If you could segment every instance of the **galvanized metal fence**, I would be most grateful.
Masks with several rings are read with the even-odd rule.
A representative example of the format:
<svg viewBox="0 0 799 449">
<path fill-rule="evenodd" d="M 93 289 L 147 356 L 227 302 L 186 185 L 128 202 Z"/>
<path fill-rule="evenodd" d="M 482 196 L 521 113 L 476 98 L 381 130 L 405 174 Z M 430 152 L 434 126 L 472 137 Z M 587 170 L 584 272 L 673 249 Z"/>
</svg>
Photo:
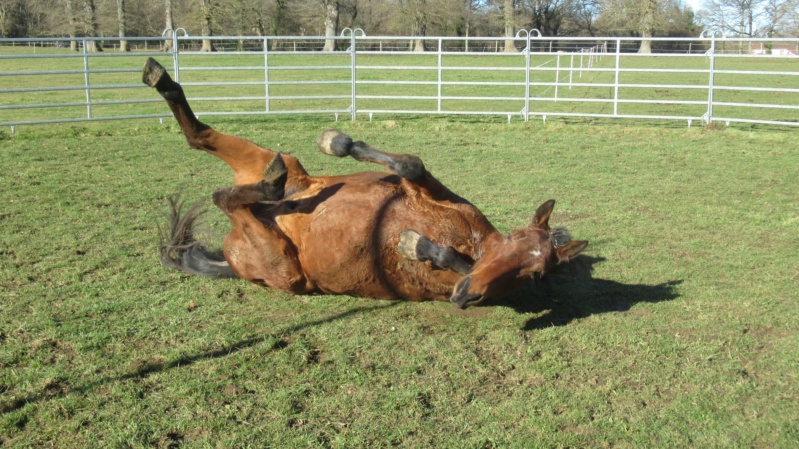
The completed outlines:
<svg viewBox="0 0 799 449">
<path fill-rule="evenodd" d="M 347 30 L 333 39 L 338 50 L 323 52 L 324 37 L 212 37 L 213 52 L 201 52 L 202 37 L 189 36 L 180 31 L 149 38 L 127 38 L 130 52 L 117 52 L 118 41 L 107 38 L 82 38 L 75 41 L 78 51 L 69 50 L 69 39 L 0 39 L 0 127 L 66 122 L 158 118 L 169 116 L 158 98 L 140 83 L 139 72 L 145 57 L 154 56 L 171 70 L 173 77 L 184 85 L 198 115 L 273 114 L 330 114 L 352 118 L 410 114 L 493 115 L 526 121 L 553 117 L 667 120 L 708 123 L 715 122 L 799 126 L 799 39 L 728 39 L 712 32 L 695 39 L 652 38 L 652 54 L 638 53 L 640 38 L 550 38 L 533 31 L 521 30 L 508 46 L 505 38 L 424 38 L 425 52 L 415 51 L 417 37 L 371 37 L 359 30 Z M 90 40 L 107 51 L 88 52 Z"/>
</svg>

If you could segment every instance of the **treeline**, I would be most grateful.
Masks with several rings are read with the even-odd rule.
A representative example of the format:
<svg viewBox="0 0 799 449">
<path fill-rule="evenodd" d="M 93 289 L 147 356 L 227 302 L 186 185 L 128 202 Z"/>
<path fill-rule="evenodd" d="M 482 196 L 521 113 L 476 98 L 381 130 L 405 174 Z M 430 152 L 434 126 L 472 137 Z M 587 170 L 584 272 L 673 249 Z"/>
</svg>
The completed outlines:
<svg viewBox="0 0 799 449">
<path fill-rule="evenodd" d="M 798 0 L 706 0 L 698 16 L 683 0 L 0 0 L 0 37 L 90 36 L 100 37 L 158 36 L 166 29 L 184 28 L 190 35 L 272 35 L 327 36 L 338 35 L 342 28 L 360 28 L 370 35 L 493 37 L 512 36 L 520 29 L 537 29 L 545 36 L 639 36 L 643 38 L 659 36 L 698 36 L 705 26 L 740 35 L 796 35 Z"/>
</svg>

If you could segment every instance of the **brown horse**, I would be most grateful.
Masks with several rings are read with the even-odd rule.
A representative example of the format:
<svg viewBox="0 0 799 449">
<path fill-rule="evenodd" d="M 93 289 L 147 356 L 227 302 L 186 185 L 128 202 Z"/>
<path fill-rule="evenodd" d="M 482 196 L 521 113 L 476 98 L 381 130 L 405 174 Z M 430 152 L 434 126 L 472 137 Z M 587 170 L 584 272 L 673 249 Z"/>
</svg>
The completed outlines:
<svg viewBox="0 0 799 449">
<path fill-rule="evenodd" d="M 277 289 L 300 294 L 318 292 L 387 299 L 449 300 L 461 309 L 507 293 L 583 251 L 588 242 L 572 240 L 564 228 L 551 229 L 548 223 L 555 200 L 546 201 L 538 208 L 529 226 L 501 235 L 477 208 L 448 189 L 428 172 L 419 157 L 384 153 L 334 130 L 325 131 L 317 141 L 319 149 L 326 154 L 381 164 L 391 172 L 364 172 L 341 176 L 310 176 L 294 156 L 277 153 L 240 138 L 219 133 L 195 118 L 182 89 L 156 61 L 149 57 L 143 71 L 143 83 L 155 88 L 168 103 L 190 146 L 205 151 L 225 161 L 234 170 L 234 185 L 214 192 L 213 201 L 229 218 L 233 228 L 223 242 L 223 258 L 204 249 L 192 236 L 191 228 L 198 210 L 194 209 L 182 218 L 174 203 L 170 241 L 162 246 L 162 262 L 190 273 L 208 276 L 234 276 Z"/>
</svg>

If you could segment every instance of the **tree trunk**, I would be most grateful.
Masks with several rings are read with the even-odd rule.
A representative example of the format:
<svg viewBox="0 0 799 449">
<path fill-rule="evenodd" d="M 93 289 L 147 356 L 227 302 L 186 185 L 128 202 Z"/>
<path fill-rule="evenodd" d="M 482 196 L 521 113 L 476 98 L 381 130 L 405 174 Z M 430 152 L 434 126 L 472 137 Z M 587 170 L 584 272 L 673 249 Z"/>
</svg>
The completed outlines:
<svg viewBox="0 0 799 449">
<path fill-rule="evenodd" d="M 282 27 L 286 12 L 286 0 L 276 0 L 276 10 L 271 22 L 270 31 L 270 35 L 275 36 L 279 35 Z M 280 42 L 278 39 L 271 39 L 272 50 L 277 50 Z"/>
<path fill-rule="evenodd" d="M 96 8 L 94 0 L 84 0 L 84 9 L 85 13 L 84 32 L 87 37 L 97 37 L 99 28 L 96 16 Z M 97 45 L 97 41 L 93 40 L 86 40 L 86 50 L 92 52 L 102 52 L 102 45 Z"/>
<path fill-rule="evenodd" d="M 7 24 L 9 15 L 8 10 L 4 5 L 0 5 L 0 38 L 8 38 L 8 29 Z"/>
<path fill-rule="evenodd" d="M 334 51 L 336 48 L 336 40 L 331 38 L 336 36 L 338 30 L 339 20 L 339 0 L 325 0 L 326 9 L 325 24 L 325 34 L 326 38 L 323 51 Z"/>
<path fill-rule="evenodd" d="M 74 0 L 65 0 L 65 4 L 67 17 L 68 26 L 68 34 L 70 38 L 70 51 L 78 51 L 76 39 L 75 41 L 76 33 L 76 29 L 77 23 L 76 19 L 75 10 Z"/>
<path fill-rule="evenodd" d="M 649 54 L 652 52 L 651 47 L 651 38 L 653 37 L 653 33 L 655 20 L 655 10 L 656 6 L 654 3 L 655 0 L 645 0 L 643 6 L 644 10 L 642 16 L 641 26 L 640 30 L 642 39 L 641 44 L 638 52 L 644 54 Z"/>
<path fill-rule="evenodd" d="M 426 36 L 427 15 L 426 10 L 426 0 L 418 0 L 414 2 L 413 18 L 414 16 L 412 35 L 418 37 L 412 41 L 413 52 L 422 52 L 426 51 L 425 42 L 423 38 Z"/>
<path fill-rule="evenodd" d="M 504 34 L 505 38 L 504 49 L 505 52 L 516 52 L 518 51 L 516 47 L 514 37 L 515 37 L 514 30 L 514 0 L 504 0 L 504 9 L 503 13 L 504 25 Z"/>
<path fill-rule="evenodd" d="M 466 39 L 464 43 L 465 43 L 465 52 L 469 53 L 469 39 L 467 39 L 471 36 L 469 35 L 470 29 L 470 21 L 467 20 L 465 23 L 465 35 Z"/>
<path fill-rule="evenodd" d="M 211 0 L 202 0 L 202 27 L 201 31 L 203 38 L 202 43 L 201 52 L 211 52 L 216 51 L 211 40 L 205 38 L 213 36 L 212 27 L 212 9 Z"/>
<path fill-rule="evenodd" d="M 117 6 L 118 28 L 120 40 L 120 45 L 119 52 L 125 52 L 129 51 L 127 44 L 126 35 L 126 23 L 125 4 L 125 0 L 117 0 Z"/>
<path fill-rule="evenodd" d="M 170 30 L 174 33 L 174 27 L 172 9 L 172 0 L 165 0 L 165 30 Z M 161 51 L 166 52 L 171 51 L 173 42 L 170 34 L 169 38 L 164 41 Z"/>
</svg>

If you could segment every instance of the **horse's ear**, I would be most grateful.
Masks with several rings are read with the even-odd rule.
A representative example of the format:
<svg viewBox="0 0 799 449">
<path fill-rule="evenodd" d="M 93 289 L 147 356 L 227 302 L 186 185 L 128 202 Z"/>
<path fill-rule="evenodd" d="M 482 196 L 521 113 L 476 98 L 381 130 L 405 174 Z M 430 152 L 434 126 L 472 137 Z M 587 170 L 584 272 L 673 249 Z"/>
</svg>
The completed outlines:
<svg viewBox="0 0 799 449">
<path fill-rule="evenodd" d="M 557 253 L 558 263 L 567 262 L 575 257 L 581 253 L 587 246 L 589 242 L 587 241 L 572 241 L 562 247 L 557 249 Z"/>
<path fill-rule="evenodd" d="M 555 201 L 554 199 L 551 199 L 539 206 L 533 218 L 531 225 L 537 227 L 548 228 L 548 221 L 554 207 Z"/>
</svg>

